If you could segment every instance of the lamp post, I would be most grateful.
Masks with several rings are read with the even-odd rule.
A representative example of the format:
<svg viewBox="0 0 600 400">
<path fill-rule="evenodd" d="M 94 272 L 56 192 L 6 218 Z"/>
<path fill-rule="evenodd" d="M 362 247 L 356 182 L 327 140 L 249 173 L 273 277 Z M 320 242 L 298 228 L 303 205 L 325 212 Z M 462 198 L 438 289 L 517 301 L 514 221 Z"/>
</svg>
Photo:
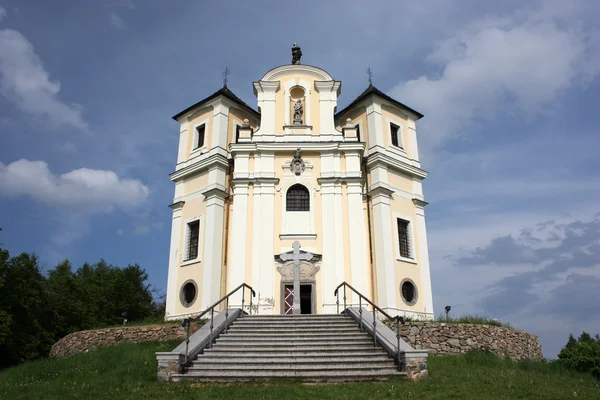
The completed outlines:
<svg viewBox="0 0 600 400">
<path fill-rule="evenodd" d="M 451 309 L 451 305 L 450 307 L 449 305 L 445 307 L 446 317 L 446 321 L 448 322 L 449 317 L 449 313 Z"/>
</svg>

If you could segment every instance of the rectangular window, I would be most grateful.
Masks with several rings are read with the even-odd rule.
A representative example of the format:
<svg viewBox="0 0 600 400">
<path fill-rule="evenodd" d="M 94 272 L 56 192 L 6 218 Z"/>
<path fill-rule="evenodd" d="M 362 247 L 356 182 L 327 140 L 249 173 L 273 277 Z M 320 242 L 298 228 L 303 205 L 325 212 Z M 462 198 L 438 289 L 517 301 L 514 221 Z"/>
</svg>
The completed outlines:
<svg viewBox="0 0 600 400">
<path fill-rule="evenodd" d="M 235 139 L 235 143 L 238 143 L 239 141 L 240 134 L 240 130 L 241 126 L 240 125 L 236 125 Z"/>
<path fill-rule="evenodd" d="M 399 139 L 398 135 L 399 131 L 399 126 L 398 126 L 394 124 L 390 124 L 391 139 L 392 145 L 399 147 L 400 147 L 399 143 Z"/>
<path fill-rule="evenodd" d="M 360 136 L 360 125 L 358 124 L 356 125 L 355 126 L 357 133 L 357 139 L 359 143 L 361 141 Z"/>
<path fill-rule="evenodd" d="M 187 253 L 186 251 L 187 256 L 185 261 L 193 260 L 198 258 L 199 239 L 200 221 L 196 220 L 187 224 L 188 229 L 187 240 Z"/>
<path fill-rule="evenodd" d="M 197 136 L 197 140 L 195 148 L 199 148 L 204 146 L 205 136 L 205 124 L 203 124 L 197 127 L 196 126 Z"/>
<path fill-rule="evenodd" d="M 406 258 L 412 258 L 410 245 L 409 226 L 410 222 L 399 218 L 397 220 L 398 237 L 399 243 L 399 248 L 400 256 Z"/>
</svg>

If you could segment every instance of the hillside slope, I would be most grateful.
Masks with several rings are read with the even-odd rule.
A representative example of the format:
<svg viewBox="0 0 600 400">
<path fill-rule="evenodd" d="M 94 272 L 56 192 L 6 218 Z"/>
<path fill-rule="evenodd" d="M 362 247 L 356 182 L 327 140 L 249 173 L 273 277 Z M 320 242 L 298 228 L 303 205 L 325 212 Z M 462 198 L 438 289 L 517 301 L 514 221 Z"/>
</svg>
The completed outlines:
<svg viewBox="0 0 600 400">
<path fill-rule="evenodd" d="M 0 399 L 130 399 L 158 399 L 187 398 L 216 400 L 237 398 L 252 399 L 364 399 L 368 398 L 437 399 L 600 399 L 600 383 L 590 376 L 563 370 L 557 366 L 538 362 L 513 362 L 500 359 L 492 355 L 476 353 L 459 356 L 430 356 L 429 370 L 430 379 L 416 383 L 401 379 L 384 382 L 335 385 L 303 385 L 288 381 L 267 386 L 263 384 L 243 385 L 195 385 L 159 384 L 155 378 L 156 370 L 155 351 L 171 350 L 178 342 L 164 342 L 159 343 L 124 344 L 62 359 L 46 359 L 17 366 L 0 372 Z"/>
</svg>

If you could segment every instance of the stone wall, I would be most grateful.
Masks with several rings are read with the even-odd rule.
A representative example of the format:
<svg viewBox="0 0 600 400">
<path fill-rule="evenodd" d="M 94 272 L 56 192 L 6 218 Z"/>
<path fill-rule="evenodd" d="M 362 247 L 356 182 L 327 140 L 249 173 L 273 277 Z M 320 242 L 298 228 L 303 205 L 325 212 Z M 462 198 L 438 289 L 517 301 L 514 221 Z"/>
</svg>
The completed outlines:
<svg viewBox="0 0 600 400">
<path fill-rule="evenodd" d="M 138 343 L 142 342 L 157 341 L 184 340 L 186 336 L 186 330 L 182 328 L 180 322 L 138 326 L 127 326 L 75 332 L 64 337 L 53 345 L 50 352 L 50 357 L 63 357 L 78 353 L 86 352 L 95 348 L 114 345 L 125 342 Z M 204 324 L 202 322 L 191 325 L 190 334 L 194 333 L 198 329 Z"/>
<path fill-rule="evenodd" d="M 514 329 L 487 325 L 431 322 L 408 322 L 401 327 L 400 334 L 403 339 L 416 349 L 428 349 L 430 354 L 457 354 L 475 350 L 487 350 L 502 357 L 506 354 L 514 360 L 525 359 L 542 359 L 541 346 L 536 335 L 531 334 Z M 387 325 L 395 332 L 395 322 L 388 322 Z"/>
</svg>

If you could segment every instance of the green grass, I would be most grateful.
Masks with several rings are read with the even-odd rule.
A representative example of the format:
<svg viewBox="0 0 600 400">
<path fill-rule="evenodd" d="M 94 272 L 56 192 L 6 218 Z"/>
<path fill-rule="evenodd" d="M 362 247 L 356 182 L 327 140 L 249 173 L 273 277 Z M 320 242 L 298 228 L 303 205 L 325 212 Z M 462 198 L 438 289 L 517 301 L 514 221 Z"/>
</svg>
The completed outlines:
<svg viewBox="0 0 600 400">
<path fill-rule="evenodd" d="M 279 381 L 272 385 L 162 384 L 155 380 L 156 366 L 154 352 L 172 349 L 178 342 L 157 343 L 125 344 L 57 360 L 46 359 L 17 366 L 0 372 L 0 399 L 144 399 L 256 399 L 377 399 L 381 398 L 426 399 L 600 399 L 600 383 L 589 375 L 568 371 L 556 363 L 536 362 L 514 362 L 498 358 L 488 353 L 472 353 L 456 357 L 448 356 L 430 357 L 429 366 L 430 377 L 426 380 L 416 383 L 399 378 L 388 382 L 327 385 L 304 385 L 288 381 Z"/>
<path fill-rule="evenodd" d="M 438 316 L 437 322 L 443 322 L 463 324 L 476 324 L 489 325 L 509 328 L 513 328 L 509 323 L 501 321 L 491 318 L 474 314 L 466 314 L 459 317 L 455 317 L 449 316 L 448 320 L 444 314 Z"/>
</svg>

